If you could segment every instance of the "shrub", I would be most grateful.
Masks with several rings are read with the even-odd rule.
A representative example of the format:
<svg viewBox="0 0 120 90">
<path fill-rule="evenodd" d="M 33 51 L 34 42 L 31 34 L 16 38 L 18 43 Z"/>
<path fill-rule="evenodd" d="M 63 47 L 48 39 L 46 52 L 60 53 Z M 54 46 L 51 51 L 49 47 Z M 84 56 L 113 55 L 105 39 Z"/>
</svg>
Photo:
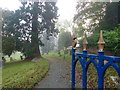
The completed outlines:
<svg viewBox="0 0 120 90">
<path fill-rule="evenodd" d="M 116 55 L 119 55 L 120 47 L 120 27 L 116 28 L 114 30 L 110 31 L 104 30 L 104 34 L 103 35 L 105 43 L 105 50 L 108 50 L 113 52 L 115 56 Z M 87 38 L 89 48 L 97 48 L 98 47 L 98 43 L 97 43 L 99 39 L 99 37 L 100 35 L 95 33 L 95 34 L 92 35 L 88 37 Z M 82 45 L 82 40 L 83 42 L 82 38 L 79 42 L 80 42 L 80 45 Z"/>
</svg>

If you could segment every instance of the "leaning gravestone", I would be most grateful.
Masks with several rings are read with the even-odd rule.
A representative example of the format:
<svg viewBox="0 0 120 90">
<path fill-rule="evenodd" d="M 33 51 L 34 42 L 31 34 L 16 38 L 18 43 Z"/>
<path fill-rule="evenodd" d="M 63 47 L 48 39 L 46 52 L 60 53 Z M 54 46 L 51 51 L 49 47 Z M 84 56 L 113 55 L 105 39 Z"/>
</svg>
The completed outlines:
<svg viewBox="0 0 120 90">
<path fill-rule="evenodd" d="M 2 69 L 4 65 L 6 61 L 6 60 L 3 56 L 2 59 Z"/>
<path fill-rule="evenodd" d="M 3 56 L 2 59 L 3 63 L 7 62 L 6 61 L 6 60 Z"/>
<path fill-rule="evenodd" d="M 40 60 L 40 58 L 34 58 L 30 61 L 35 62 L 39 62 Z"/>
</svg>

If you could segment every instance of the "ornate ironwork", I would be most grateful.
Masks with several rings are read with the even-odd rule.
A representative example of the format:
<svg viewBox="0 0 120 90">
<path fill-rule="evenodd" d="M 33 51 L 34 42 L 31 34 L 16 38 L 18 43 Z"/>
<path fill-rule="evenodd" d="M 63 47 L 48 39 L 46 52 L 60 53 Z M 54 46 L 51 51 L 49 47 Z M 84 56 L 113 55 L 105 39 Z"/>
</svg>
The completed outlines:
<svg viewBox="0 0 120 90">
<path fill-rule="evenodd" d="M 87 50 L 87 46 L 88 44 L 87 39 L 86 32 L 84 32 L 83 41 L 83 50 Z"/>
<path fill-rule="evenodd" d="M 106 71 L 109 66 L 111 66 L 117 71 L 119 78 L 120 76 L 120 66 L 117 66 L 119 65 L 115 62 L 120 62 L 120 57 L 109 56 L 105 56 L 104 53 L 103 49 L 104 47 L 104 42 L 102 32 L 101 30 L 100 35 L 100 39 L 98 44 L 100 44 L 99 48 L 98 55 L 90 54 L 87 53 L 87 50 L 83 50 L 83 53 L 75 52 L 75 49 L 72 49 L 72 88 L 75 88 L 75 69 L 77 61 L 79 61 L 82 67 L 82 87 L 83 89 L 87 88 L 87 74 L 88 68 L 90 63 L 93 63 L 97 71 L 98 75 L 98 87 L 100 90 L 104 88 L 104 76 Z M 105 65 L 104 63 L 105 59 L 107 61 L 108 61 Z M 98 61 L 95 60 L 97 59 Z"/>
<path fill-rule="evenodd" d="M 103 31 L 101 29 L 100 33 L 100 37 L 98 43 L 99 51 L 103 51 L 105 42 L 104 43 L 103 35 Z"/>
<path fill-rule="evenodd" d="M 77 38 L 73 32 L 72 41 L 72 46 L 75 50 L 76 48 L 77 42 L 76 38 L 77 40 Z"/>
</svg>

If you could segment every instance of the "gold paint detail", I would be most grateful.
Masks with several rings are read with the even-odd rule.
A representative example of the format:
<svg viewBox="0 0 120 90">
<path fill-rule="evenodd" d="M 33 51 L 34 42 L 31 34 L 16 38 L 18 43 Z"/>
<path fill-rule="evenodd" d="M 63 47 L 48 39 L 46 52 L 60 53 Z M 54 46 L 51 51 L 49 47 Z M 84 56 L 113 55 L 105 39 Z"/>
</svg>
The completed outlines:
<svg viewBox="0 0 120 90">
<path fill-rule="evenodd" d="M 86 32 L 84 32 L 83 41 L 83 50 L 87 50 L 87 46 L 88 44 L 87 39 Z"/>
<path fill-rule="evenodd" d="M 73 32 L 72 39 L 72 48 L 75 49 L 76 49 L 77 42 L 76 38 L 77 40 L 77 38 Z"/>
<path fill-rule="evenodd" d="M 104 43 L 103 35 L 103 31 L 101 29 L 100 33 L 100 37 L 98 43 L 99 51 L 103 51 L 104 49 L 105 41 Z"/>
</svg>

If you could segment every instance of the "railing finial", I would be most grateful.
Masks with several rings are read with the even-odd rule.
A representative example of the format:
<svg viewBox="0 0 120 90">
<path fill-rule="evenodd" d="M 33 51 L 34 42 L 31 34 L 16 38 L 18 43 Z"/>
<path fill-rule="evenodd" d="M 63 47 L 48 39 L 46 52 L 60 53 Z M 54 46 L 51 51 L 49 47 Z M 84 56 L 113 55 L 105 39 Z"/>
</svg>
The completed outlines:
<svg viewBox="0 0 120 90">
<path fill-rule="evenodd" d="M 76 42 L 77 37 L 76 37 L 75 33 L 73 33 L 72 38 L 72 48 L 76 49 L 77 41 Z"/>
<path fill-rule="evenodd" d="M 100 33 L 100 37 L 98 43 L 99 51 L 103 51 L 105 43 L 103 37 L 103 31 L 101 29 Z"/>
<path fill-rule="evenodd" d="M 87 46 L 88 44 L 87 39 L 86 32 L 84 32 L 83 41 L 83 50 L 87 50 Z"/>
</svg>

